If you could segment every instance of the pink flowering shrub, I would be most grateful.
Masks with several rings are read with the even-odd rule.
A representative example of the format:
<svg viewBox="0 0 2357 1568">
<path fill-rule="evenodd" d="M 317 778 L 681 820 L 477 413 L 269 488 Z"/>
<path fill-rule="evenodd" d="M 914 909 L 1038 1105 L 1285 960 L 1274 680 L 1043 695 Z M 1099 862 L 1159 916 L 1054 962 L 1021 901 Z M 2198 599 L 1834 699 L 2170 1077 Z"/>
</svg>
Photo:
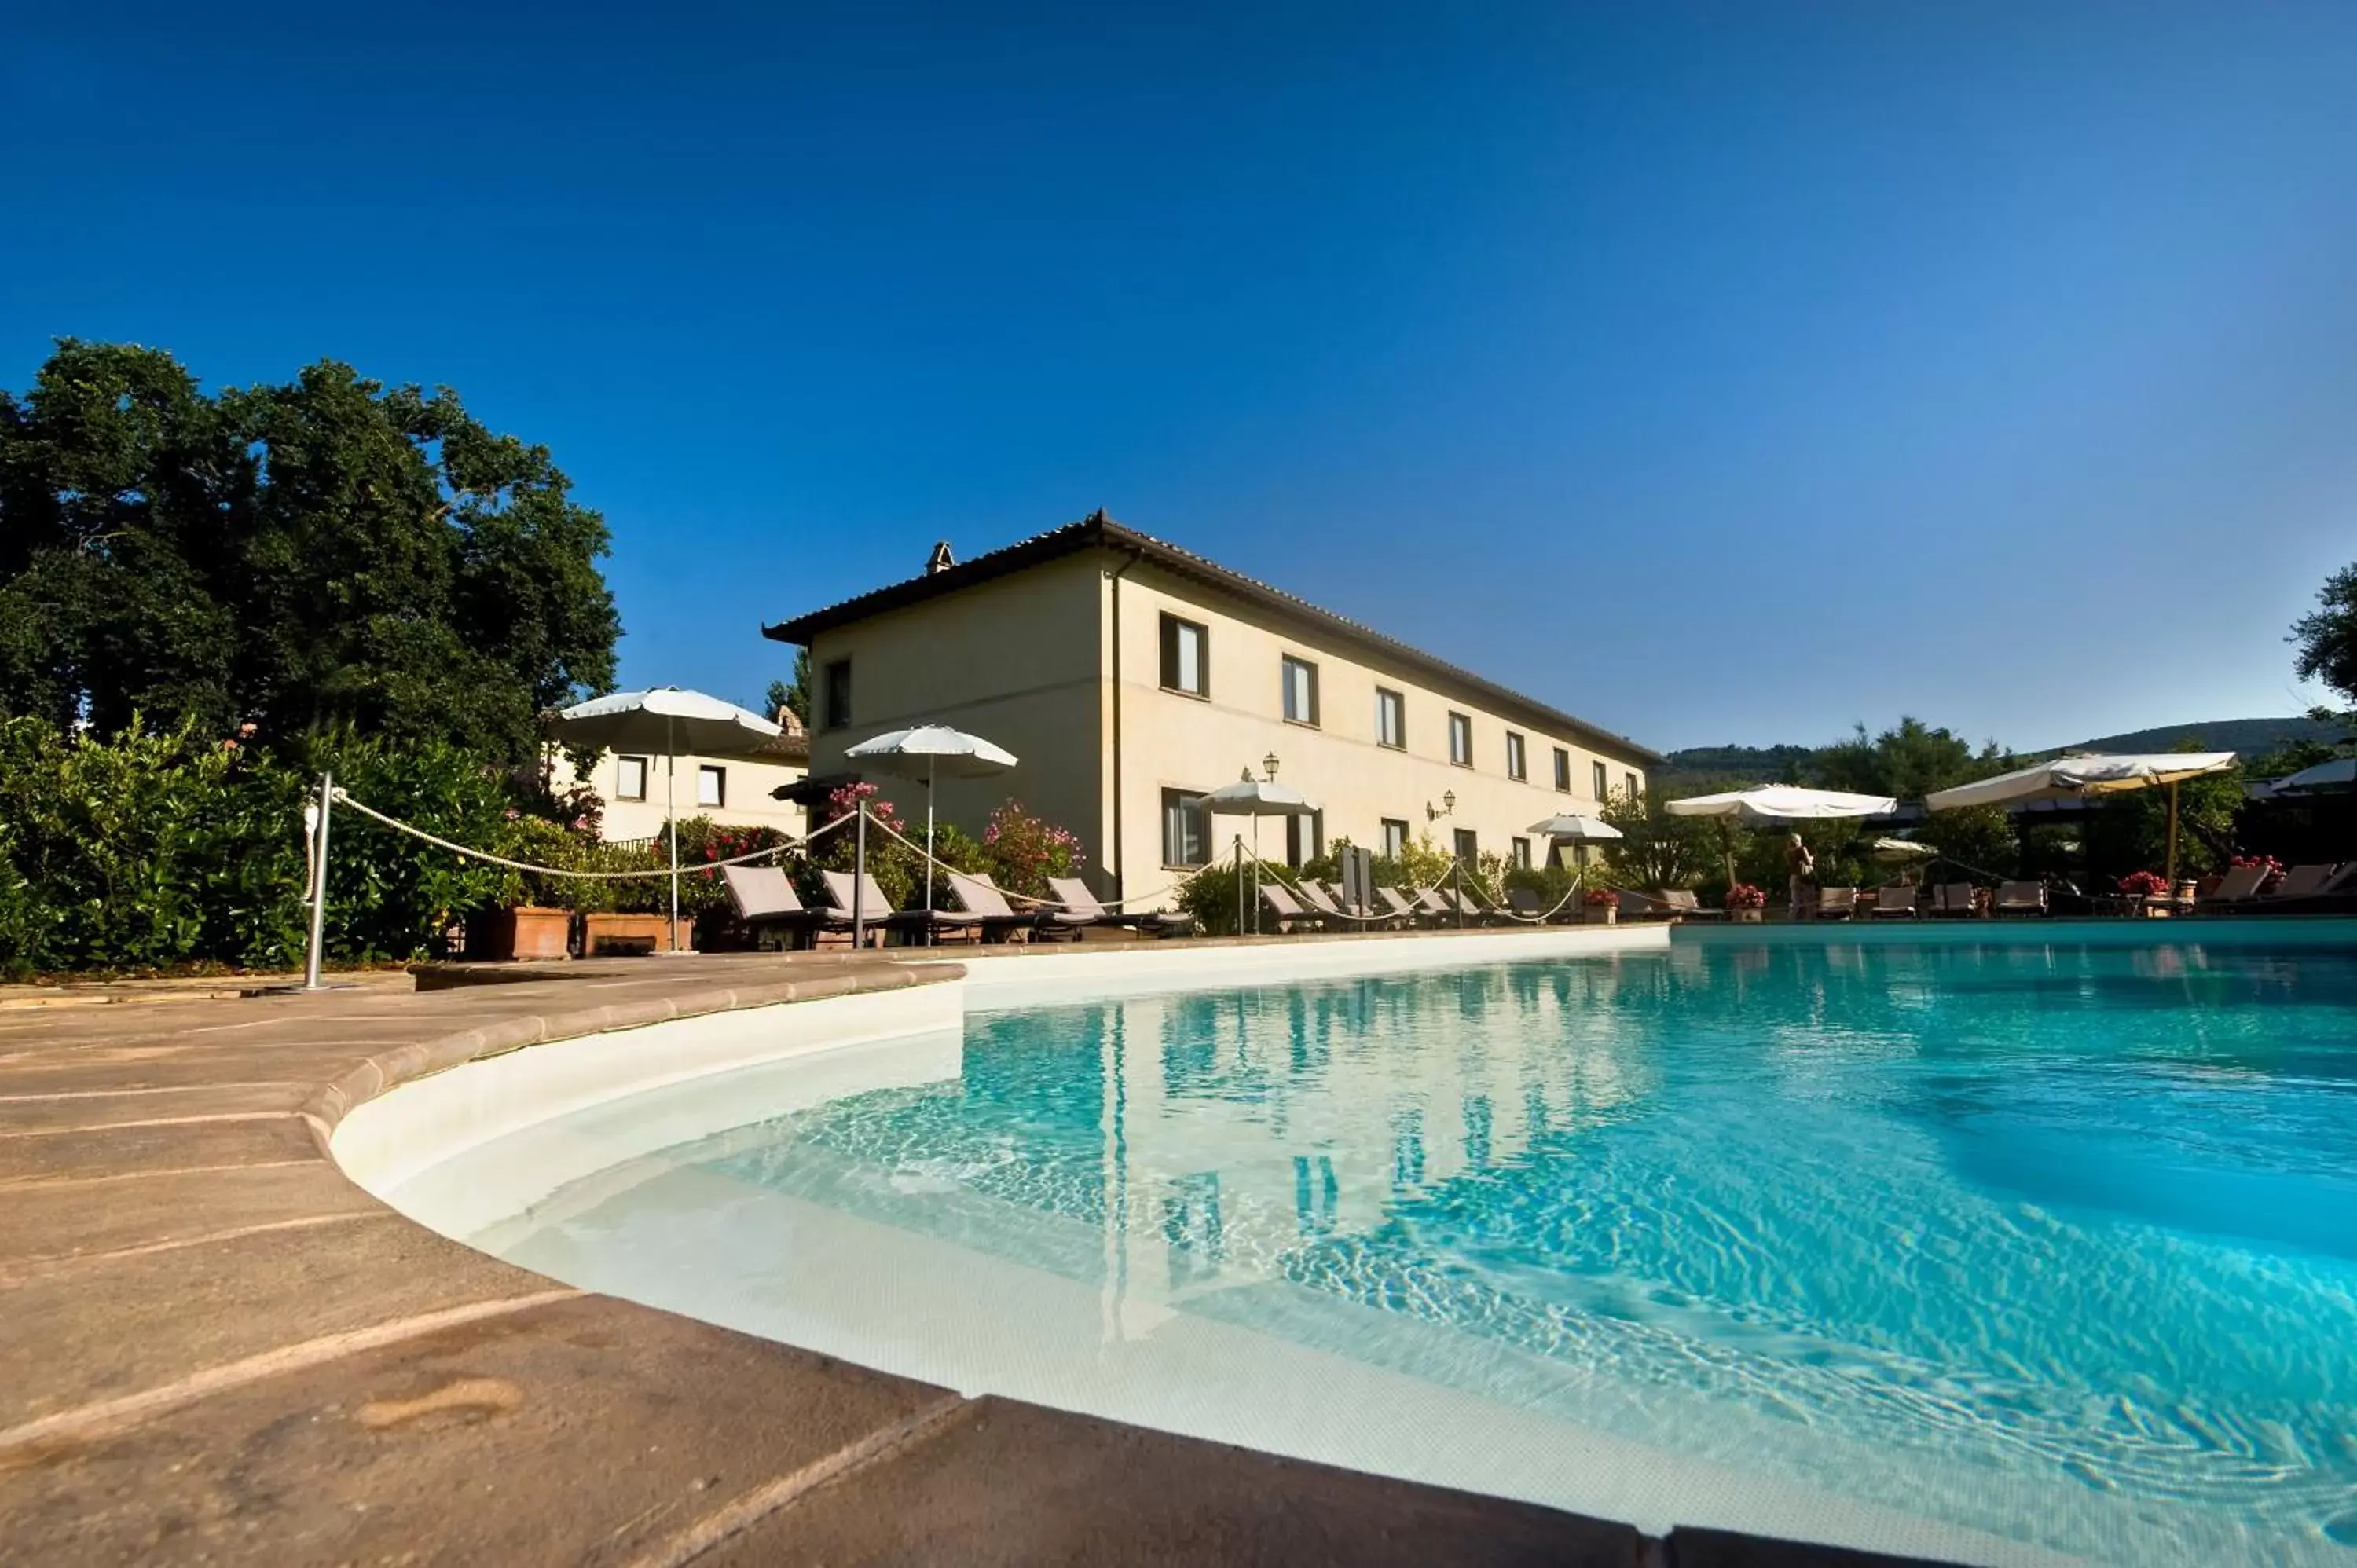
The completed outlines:
<svg viewBox="0 0 2357 1568">
<path fill-rule="evenodd" d="M 1082 840 L 1073 832 L 1026 811 L 1019 802 L 1010 799 L 993 812 L 982 838 L 983 852 L 999 886 L 1032 897 L 1048 896 L 1047 877 L 1075 875 L 1087 865 Z"/>
<path fill-rule="evenodd" d="M 2167 894 L 2169 890 L 2168 882 L 2161 875 L 2148 870 L 2139 870 L 2119 879 L 2117 885 L 2121 893 L 2133 897 L 2158 897 Z"/>
<path fill-rule="evenodd" d="M 1766 896 L 1762 889 L 1750 884 L 1738 883 L 1729 887 L 1723 901 L 1724 907 L 1729 909 L 1758 909 L 1765 907 Z"/>
</svg>

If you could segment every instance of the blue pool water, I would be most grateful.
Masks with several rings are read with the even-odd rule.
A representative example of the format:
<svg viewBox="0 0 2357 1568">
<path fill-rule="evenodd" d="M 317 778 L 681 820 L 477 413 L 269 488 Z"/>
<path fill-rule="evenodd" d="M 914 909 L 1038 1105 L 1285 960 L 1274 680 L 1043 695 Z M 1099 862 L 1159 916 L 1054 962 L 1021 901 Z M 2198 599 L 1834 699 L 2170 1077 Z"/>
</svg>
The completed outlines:
<svg viewBox="0 0 2357 1568">
<path fill-rule="evenodd" d="M 1747 945 L 1737 940 L 1617 957 L 1187 993 L 973 1015 L 946 1077 L 849 1092 L 668 1152 L 671 1169 L 834 1208 L 1180 1313 L 1310 1346 L 1587 1429 L 2010 1541 L 2115 1562 L 2357 1562 L 2357 956 L 2331 946 Z M 543 1267 L 634 1232 L 650 1210 L 643 1191 L 583 1206 L 503 1250 Z"/>
</svg>

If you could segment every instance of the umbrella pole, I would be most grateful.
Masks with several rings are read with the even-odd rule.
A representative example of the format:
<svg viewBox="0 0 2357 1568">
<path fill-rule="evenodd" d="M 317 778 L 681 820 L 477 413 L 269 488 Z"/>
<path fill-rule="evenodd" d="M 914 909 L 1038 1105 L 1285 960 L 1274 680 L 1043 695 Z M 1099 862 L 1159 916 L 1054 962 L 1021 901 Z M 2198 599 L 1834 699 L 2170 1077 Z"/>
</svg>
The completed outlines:
<svg viewBox="0 0 2357 1568">
<path fill-rule="evenodd" d="M 1261 865 L 1257 843 L 1258 815 L 1253 818 L 1254 826 L 1253 832 L 1253 871 L 1254 900 L 1251 911 L 1254 934 L 1258 934 L 1258 924 L 1260 918 L 1260 906 L 1259 896 L 1261 878 Z"/>
<path fill-rule="evenodd" d="M 673 720 L 666 716 L 666 811 L 670 862 L 669 949 L 673 952 L 678 951 L 679 863 L 675 808 L 675 739 Z"/>
<path fill-rule="evenodd" d="M 935 806 L 933 798 L 935 761 L 929 754 L 927 784 L 928 795 L 928 811 L 924 889 L 925 893 L 923 907 L 926 910 L 926 945 L 933 945 L 935 940 L 934 926 L 931 915 L 932 892 Z"/>
<path fill-rule="evenodd" d="M 2179 786 L 2172 780 L 2168 786 L 2166 879 L 2169 885 L 2168 897 L 2173 901 L 2175 896 L 2179 831 Z"/>
<path fill-rule="evenodd" d="M 855 826 L 856 843 L 854 895 L 852 910 L 856 952 L 865 949 L 865 926 L 864 890 L 866 878 L 866 809 L 864 800 L 857 804 L 858 819 Z"/>
<path fill-rule="evenodd" d="M 1236 881 L 1236 909 L 1238 919 L 1238 935 L 1244 934 L 1244 918 L 1245 911 L 1243 889 L 1243 846 L 1242 834 L 1234 837 L 1234 860 Z"/>
</svg>

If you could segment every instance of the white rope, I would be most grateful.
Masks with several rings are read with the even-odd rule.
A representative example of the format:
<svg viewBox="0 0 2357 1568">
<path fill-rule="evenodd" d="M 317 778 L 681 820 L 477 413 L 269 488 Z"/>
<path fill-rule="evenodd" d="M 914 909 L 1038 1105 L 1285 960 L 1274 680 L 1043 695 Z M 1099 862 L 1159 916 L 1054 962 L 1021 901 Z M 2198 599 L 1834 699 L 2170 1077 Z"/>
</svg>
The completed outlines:
<svg viewBox="0 0 2357 1568">
<path fill-rule="evenodd" d="M 871 813 L 868 819 L 872 824 L 947 875 L 972 875 L 962 867 L 952 865 Z M 1088 908 L 1049 898 L 1037 897 L 1001 887 L 996 890 L 1006 898 L 1051 908 L 1069 910 L 1082 910 Z M 1096 908 L 1118 908 L 1125 905 L 1159 897 L 1179 886 L 1180 883 L 1173 882 L 1147 893 L 1134 895 L 1119 899 L 1096 901 Z M 837 822 L 851 820 L 846 816 Z"/>
<path fill-rule="evenodd" d="M 462 845 L 387 815 L 354 799 L 339 786 L 331 790 L 331 800 L 385 826 L 455 854 L 523 873 L 582 880 L 630 880 L 672 876 L 673 869 L 668 865 L 650 870 L 591 871 L 538 865 Z M 676 868 L 683 875 L 746 864 L 771 857 L 797 848 L 806 849 L 816 839 L 852 818 L 845 816 L 797 840 L 791 840 L 726 860 L 701 862 Z"/>
</svg>

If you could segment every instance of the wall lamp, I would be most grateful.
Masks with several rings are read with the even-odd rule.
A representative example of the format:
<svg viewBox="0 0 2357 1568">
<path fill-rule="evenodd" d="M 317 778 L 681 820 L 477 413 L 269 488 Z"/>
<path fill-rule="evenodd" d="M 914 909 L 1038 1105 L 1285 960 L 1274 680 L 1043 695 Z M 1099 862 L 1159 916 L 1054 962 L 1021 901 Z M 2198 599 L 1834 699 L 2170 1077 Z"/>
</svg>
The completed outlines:
<svg viewBox="0 0 2357 1568">
<path fill-rule="evenodd" d="M 1437 808 L 1428 802 L 1426 808 L 1428 821 L 1435 821 L 1446 816 L 1453 815 L 1456 800 L 1455 793 L 1451 790 L 1443 793 L 1441 808 Z"/>
</svg>

